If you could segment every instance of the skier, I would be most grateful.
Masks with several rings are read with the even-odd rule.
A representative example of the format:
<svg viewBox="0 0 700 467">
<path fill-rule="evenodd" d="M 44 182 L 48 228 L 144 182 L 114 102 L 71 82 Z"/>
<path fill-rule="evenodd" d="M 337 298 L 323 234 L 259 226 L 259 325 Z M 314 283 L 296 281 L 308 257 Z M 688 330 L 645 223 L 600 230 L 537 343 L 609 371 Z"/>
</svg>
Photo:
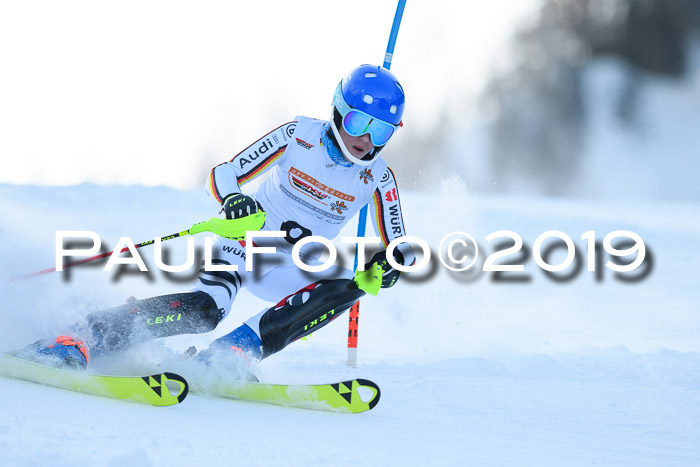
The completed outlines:
<svg viewBox="0 0 700 467">
<path fill-rule="evenodd" d="M 196 357 L 206 362 L 218 351 L 259 360 L 279 351 L 289 344 L 326 324 L 348 308 L 364 293 L 353 279 L 351 270 L 336 265 L 321 273 L 305 273 L 292 261 L 292 248 L 300 239 L 313 235 L 332 239 L 365 204 L 370 203 L 375 229 L 385 248 L 392 240 L 405 235 L 395 176 L 380 154 L 402 122 L 404 91 L 394 75 L 381 66 L 363 65 L 352 70 L 338 85 L 333 96 L 331 120 L 327 121 L 300 116 L 268 133 L 228 161 L 213 168 L 206 182 L 207 192 L 220 204 L 220 212 L 228 219 L 239 219 L 264 210 L 266 218 L 262 231 L 284 231 L 286 236 L 256 240 L 255 246 L 275 246 L 274 260 L 259 261 L 251 271 L 246 271 L 245 259 L 248 247 L 245 242 L 218 237 L 213 250 L 213 264 L 218 270 L 201 269 L 194 288 L 189 292 L 154 297 L 87 315 L 87 326 L 74 330 L 74 336 L 62 336 L 54 341 L 40 341 L 22 350 L 24 356 L 51 356 L 63 365 L 85 369 L 90 356 L 120 350 L 152 338 L 212 331 L 229 314 L 239 289 L 244 287 L 260 298 L 277 304 L 248 319 L 232 332 L 216 340 Z M 377 262 L 382 268 L 382 288 L 394 286 L 401 273 L 388 264 L 385 250 L 374 255 L 365 267 Z M 400 264 L 413 264 L 414 255 L 410 247 L 405 242 L 394 250 L 394 259 Z M 305 244 L 299 256 L 307 266 L 320 264 L 318 251 Z M 239 187 L 263 174 L 270 173 L 255 193 L 243 194 Z"/>
</svg>

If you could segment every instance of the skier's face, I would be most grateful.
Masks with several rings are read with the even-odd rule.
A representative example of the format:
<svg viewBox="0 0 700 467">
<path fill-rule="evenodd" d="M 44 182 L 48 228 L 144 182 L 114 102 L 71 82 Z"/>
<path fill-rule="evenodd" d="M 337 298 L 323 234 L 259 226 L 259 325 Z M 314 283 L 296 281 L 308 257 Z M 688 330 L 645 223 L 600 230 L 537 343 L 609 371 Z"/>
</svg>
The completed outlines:
<svg viewBox="0 0 700 467">
<path fill-rule="evenodd" d="M 351 154 L 359 159 L 361 159 L 367 155 L 374 147 L 371 141 L 369 133 L 356 137 L 349 135 L 341 125 L 340 131 L 340 135 L 345 147 L 349 150 Z"/>
</svg>

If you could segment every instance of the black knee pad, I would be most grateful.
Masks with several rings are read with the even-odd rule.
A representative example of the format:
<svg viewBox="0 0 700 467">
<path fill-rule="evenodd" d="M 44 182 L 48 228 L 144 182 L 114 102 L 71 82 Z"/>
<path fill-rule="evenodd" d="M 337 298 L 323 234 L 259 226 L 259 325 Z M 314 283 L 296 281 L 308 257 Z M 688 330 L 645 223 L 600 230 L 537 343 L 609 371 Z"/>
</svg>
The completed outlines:
<svg viewBox="0 0 700 467">
<path fill-rule="evenodd" d="M 199 292 L 173 294 L 132 301 L 124 305 L 111 309 L 94 313 L 87 316 L 88 328 L 92 336 L 91 350 L 97 354 L 102 352 L 122 350 L 130 345 L 154 338 L 185 334 L 209 332 L 215 328 L 223 316 L 223 310 L 218 309 L 213 298 L 204 292 Z"/>
<path fill-rule="evenodd" d="M 353 305 L 365 292 L 359 289 L 354 281 L 349 279 L 336 279 L 319 281 L 287 297 L 275 306 L 267 310 L 261 318 L 259 325 L 263 350 L 263 358 L 281 350 L 290 343 L 313 332 L 327 324 Z"/>
</svg>

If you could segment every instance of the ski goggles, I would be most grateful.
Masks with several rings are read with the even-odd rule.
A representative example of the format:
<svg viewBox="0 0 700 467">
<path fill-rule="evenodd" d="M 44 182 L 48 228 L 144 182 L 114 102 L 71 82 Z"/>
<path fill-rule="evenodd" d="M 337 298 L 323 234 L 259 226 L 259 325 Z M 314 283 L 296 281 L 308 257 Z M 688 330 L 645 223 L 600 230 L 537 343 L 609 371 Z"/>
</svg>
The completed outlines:
<svg viewBox="0 0 700 467">
<path fill-rule="evenodd" d="M 350 136 L 357 137 L 369 133 L 371 141 L 374 146 L 382 146 L 387 143 L 395 131 L 401 124 L 395 125 L 376 118 L 366 113 L 351 107 L 345 102 L 341 95 L 339 99 L 335 99 L 336 107 L 341 115 L 343 128 Z M 339 86 L 336 92 L 340 92 L 340 86 Z"/>
</svg>

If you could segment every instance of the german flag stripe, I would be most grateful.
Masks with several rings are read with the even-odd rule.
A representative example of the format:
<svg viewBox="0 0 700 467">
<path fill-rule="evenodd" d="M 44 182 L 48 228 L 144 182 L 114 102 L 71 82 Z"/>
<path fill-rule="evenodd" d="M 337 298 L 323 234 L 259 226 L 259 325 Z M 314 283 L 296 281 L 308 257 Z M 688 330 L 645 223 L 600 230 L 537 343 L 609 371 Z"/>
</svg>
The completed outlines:
<svg viewBox="0 0 700 467">
<path fill-rule="evenodd" d="M 387 167 L 387 169 L 390 173 L 395 185 L 397 198 L 399 207 L 399 212 L 402 213 L 403 211 L 401 207 L 401 205 L 399 193 L 398 184 L 396 181 L 396 177 L 394 173 L 391 169 L 392 168 Z M 404 233 L 404 235 L 406 231 L 404 222 L 403 217 L 404 216 L 400 215 L 400 224 Z"/>
<path fill-rule="evenodd" d="M 381 200 L 381 192 L 379 188 L 377 188 L 373 196 L 374 208 L 376 218 L 375 225 L 377 226 L 377 230 L 381 237 L 382 242 L 385 248 L 387 247 L 390 242 L 386 228 L 384 220 L 384 215 L 383 204 Z"/>
<path fill-rule="evenodd" d="M 209 176 L 209 180 L 208 180 L 210 191 L 214 197 L 219 203 L 223 203 L 222 195 L 219 192 L 216 185 L 214 172 L 216 168 L 215 166 L 211 171 Z"/>
<path fill-rule="evenodd" d="M 262 173 L 279 159 L 283 154 L 287 146 L 285 145 L 279 149 L 274 153 L 268 157 L 251 171 L 237 178 L 239 186 L 252 180 Z"/>
</svg>

